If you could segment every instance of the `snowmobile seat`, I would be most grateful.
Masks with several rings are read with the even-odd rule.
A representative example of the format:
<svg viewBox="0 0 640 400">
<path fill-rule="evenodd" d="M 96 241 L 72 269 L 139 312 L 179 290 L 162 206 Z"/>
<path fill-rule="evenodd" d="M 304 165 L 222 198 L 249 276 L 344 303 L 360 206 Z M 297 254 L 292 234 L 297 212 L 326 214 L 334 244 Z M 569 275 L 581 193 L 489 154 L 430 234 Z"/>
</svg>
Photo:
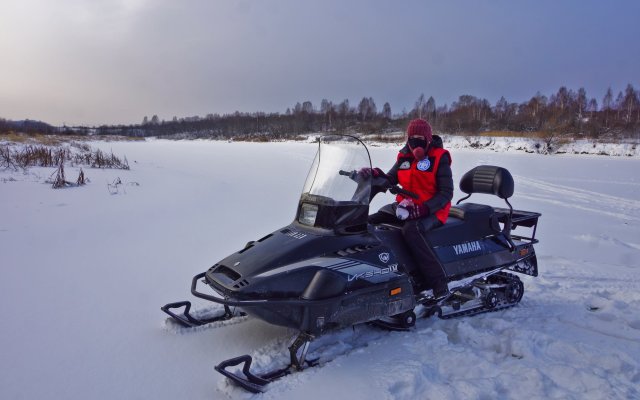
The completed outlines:
<svg viewBox="0 0 640 400">
<path fill-rule="evenodd" d="M 452 206 L 449 212 L 449 217 L 444 225 L 426 233 L 426 236 L 433 247 L 455 244 L 466 241 L 470 241 L 496 234 L 501 231 L 496 214 L 493 207 L 487 205 L 471 203 L 465 203 L 461 205 Z"/>
<path fill-rule="evenodd" d="M 457 218 L 461 220 L 467 220 L 472 222 L 476 222 L 480 220 L 486 220 L 490 218 L 494 212 L 494 208 L 488 205 L 472 203 L 463 203 L 465 204 L 453 206 L 450 208 L 449 215 L 451 217 Z"/>
</svg>

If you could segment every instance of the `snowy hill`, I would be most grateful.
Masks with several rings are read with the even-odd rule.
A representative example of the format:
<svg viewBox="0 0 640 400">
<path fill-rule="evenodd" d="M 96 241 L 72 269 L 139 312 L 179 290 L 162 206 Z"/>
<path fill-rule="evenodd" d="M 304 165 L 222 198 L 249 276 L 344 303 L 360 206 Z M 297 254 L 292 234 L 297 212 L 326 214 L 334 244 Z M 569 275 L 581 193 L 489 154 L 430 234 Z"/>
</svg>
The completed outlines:
<svg viewBox="0 0 640 400">
<path fill-rule="evenodd" d="M 452 320 L 422 319 L 411 332 L 388 332 L 361 325 L 321 337 L 311 345 L 310 355 L 334 360 L 322 366 L 287 377 L 271 385 L 266 393 L 253 396 L 234 387 L 212 369 L 221 360 L 243 354 L 254 355 L 257 370 L 284 364 L 286 347 L 295 333 L 251 318 L 222 326 L 187 331 L 167 322 L 159 307 L 167 302 L 190 299 L 190 278 L 251 241 L 291 222 L 302 186 L 317 147 L 304 143 L 255 143 L 198 141 L 96 142 L 92 145 L 128 158 L 132 170 L 84 169 L 91 183 L 83 187 L 54 190 L 42 182 L 53 172 L 53 168 L 32 168 L 27 171 L 0 171 L 0 249 L 1 259 L 0 300 L 4 305 L 4 320 L 0 334 L 0 398 L 112 399 L 117 398 L 190 399 L 359 399 L 610 398 L 640 398 L 640 191 L 638 150 L 632 144 L 606 148 L 605 153 L 627 157 L 564 154 L 559 156 L 538 155 L 525 141 L 495 141 L 479 150 L 466 149 L 463 138 L 445 139 L 445 146 L 452 150 L 454 181 L 477 164 L 505 166 L 514 175 L 516 186 L 512 202 L 517 209 L 542 212 L 537 234 L 540 277 L 524 277 L 526 295 L 518 306 L 502 311 Z M 387 170 L 394 161 L 397 145 L 370 146 L 373 164 Z M 501 206 L 499 199 L 476 195 L 475 201 Z M 388 195 L 375 199 L 372 211 L 393 199 Z M 119 177 L 122 184 L 116 192 L 107 187 Z M 592 144 L 586 143 L 572 149 L 581 154 Z M 196 309 L 210 309 L 212 305 L 195 301 Z M 77 170 L 70 167 L 67 174 L 76 176 Z"/>
</svg>

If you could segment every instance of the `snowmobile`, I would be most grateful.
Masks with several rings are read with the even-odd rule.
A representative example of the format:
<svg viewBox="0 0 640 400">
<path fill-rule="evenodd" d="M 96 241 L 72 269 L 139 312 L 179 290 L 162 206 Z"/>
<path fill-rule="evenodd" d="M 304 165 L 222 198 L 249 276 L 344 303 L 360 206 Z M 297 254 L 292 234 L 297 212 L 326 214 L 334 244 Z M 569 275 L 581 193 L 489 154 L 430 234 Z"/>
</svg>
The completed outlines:
<svg viewBox="0 0 640 400">
<path fill-rule="evenodd" d="M 444 225 L 427 233 L 427 240 L 447 276 L 449 294 L 441 298 L 433 297 L 404 241 L 400 224 L 368 224 L 369 205 L 374 196 L 387 191 L 412 197 L 416 195 L 388 182 L 384 177 L 357 173 L 363 167 L 371 167 L 370 155 L 365 144 L 356 137 L 333 135 L 318 138 L 318 149 L 298 203 L 295 220 L 288 225 L 254 241 L 248 242 L 245 247 L 223 259 L 192 279 L 191 292 L 195 296 L 224 306 L 224 314 L 211 318 L 198 318 L 190 313 L 191 303 L 187 301 L 167 304 L 161 308 L 177 322 L 188 327 L 234 318 L 245 313 L 269 323 L 294 329 L 299 333 L 289 348 L 290 364 L 284 368 L 259 375 L 250 372 L 252 356 L 246 355 L 220 362 L 215 369 L 246 390 L 259 393 L 273 380 L 313 365 L 315 361 L 306 359 L 310 341 L 329 330 L 366 323 L 393 330 L 410 330 L 418 317 L 433 316 L 448 318 L 497 310 L 517 304 L 523 296 L 525 286 L 515 273 L 538 276 L 537 259 L 533 248 L 539 213 L 514 210 L 508 200 L 514 193 L 514 181 L 508 170 L 494 166 L 477 166 L 463 175 L 459 188 L 467 195 L 451 208 L 449 218 Z M 506 202 L 507 207 L 500 208 L 465 201 L 474 193 L 495 195 Z M 206 294 L 198 288 L 200 281 L 213 290 Z M 241 366 L 243 376 L 228 369 Z M 527 231 L 519 236 L 513 232 L 521 227 Z"/>
</svg>

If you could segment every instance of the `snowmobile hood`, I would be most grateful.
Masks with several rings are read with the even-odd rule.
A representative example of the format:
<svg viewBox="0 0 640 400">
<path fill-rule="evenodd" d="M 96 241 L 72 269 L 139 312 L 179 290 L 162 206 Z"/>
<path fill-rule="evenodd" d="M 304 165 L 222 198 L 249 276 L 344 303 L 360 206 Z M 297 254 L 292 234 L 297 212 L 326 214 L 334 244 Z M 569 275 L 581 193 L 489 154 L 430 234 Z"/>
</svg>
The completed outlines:
<svg viewBox="0 0 640 400">
<path fill-rule="evenodd" d="M 304 275 L 311 275 L 304 282 L 308 282 L 319 267 L 313 268 L 313 262 L 307 263 L 301 262 L 319 257 L 340 257 L 345 249 L 360 249 L 352 252 L 369 250 L 381 244 L 376 237 L 368 232 L 360 235 L 348 235 L 344 236 L 321 234 L 294 223 L 257 240 L 248 243 L 246 247 L 239 251 L 230 255 L 211 267 L 207 273 L 207 277 L 228 291 L 242 294 L 255 293 L 252 283 L 263 280 L 277 273 L 285 272 L 290 275 L 305 269 Z M 279 290 L 289 291 L 282 281 L 283 287 Z M 295 288 L 289 288 L 294 291 L 298 290 L 297 283 Z"/>
</svg>

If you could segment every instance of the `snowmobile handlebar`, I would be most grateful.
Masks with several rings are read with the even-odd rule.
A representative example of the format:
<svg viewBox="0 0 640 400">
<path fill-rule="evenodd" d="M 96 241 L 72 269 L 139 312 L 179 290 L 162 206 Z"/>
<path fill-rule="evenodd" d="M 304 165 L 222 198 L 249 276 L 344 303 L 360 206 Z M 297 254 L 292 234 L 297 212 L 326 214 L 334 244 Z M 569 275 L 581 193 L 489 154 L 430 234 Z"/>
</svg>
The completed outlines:
<svg viewBox="0 0 640 400">
<path fill-rule="evenodd" d="M 419 199 L 419 197 L 417 194 L 407 190 L 403 189 L 400 187 L 396 185 L 392 185 L 387 189 L 393 194 L 403 194 L 407 196 L 415 199 Z"/>
<path fill-rule="evenodd" d="M 417 199 L 420 197 L 416 193 L 406 190 L 397 185 L 392 185 L 388 183 L 383 191 L 389 190 L 393 194 L 402 194 L 412 198 Z M 358 172 L 354 170 L 352 171 L 348 171 L 340 170 L 339 173 L 340 175 L 347 176 L 351 179 L 355 181 L 358 176 Z M 386 178 L 384 179 L 388 182 Z"/>
</svg>

